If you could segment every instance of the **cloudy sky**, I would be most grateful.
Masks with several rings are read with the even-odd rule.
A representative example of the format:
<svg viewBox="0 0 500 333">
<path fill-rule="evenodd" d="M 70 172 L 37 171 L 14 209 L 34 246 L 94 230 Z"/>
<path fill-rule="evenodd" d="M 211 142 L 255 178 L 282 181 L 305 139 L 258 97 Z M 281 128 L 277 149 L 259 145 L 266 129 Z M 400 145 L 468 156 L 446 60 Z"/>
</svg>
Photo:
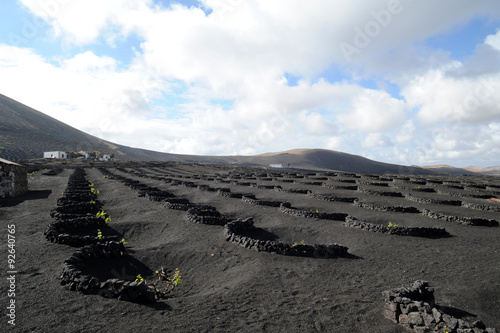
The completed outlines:
<svg viewBox="0 0 500 333">
<path fill-rule="evenodd" d="M 324 148 L 360 155 L 380 161 L 409 165 L 449 164 L 460 167 L 500 165 L 500 7 L 496 0 L 308 0 L 7 0 L 0 3 L 0 92 L 83 131 L 120 144 L 166 152 L 211 155 L 248 155 L 298 148 Z"/>
</svg>

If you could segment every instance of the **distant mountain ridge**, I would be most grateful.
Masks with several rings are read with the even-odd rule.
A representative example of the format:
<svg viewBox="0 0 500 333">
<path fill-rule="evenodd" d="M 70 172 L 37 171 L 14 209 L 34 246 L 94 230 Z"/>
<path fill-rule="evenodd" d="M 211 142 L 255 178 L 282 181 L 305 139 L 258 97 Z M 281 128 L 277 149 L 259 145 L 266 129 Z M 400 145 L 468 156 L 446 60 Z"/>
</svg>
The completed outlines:
<svg viewBox="0 0 500 333">
<path fill-rule="evenodd" d="M 496 166 L 492 167 L 466 167 L 462 169 L 464 169 L 473 172 L 480 173 L 485 175 L 494 176 L 500 176 L 500 166 Z"/>
<path fill-rule="evenodd" d="M 360 156 L 334 151 L 322 149 L 296 149 L 282 152 L 270 153 L 252 156 L 205 156 L 174 154 L 158 152 L 144 149 L 133 148 L 113 143 L 90 135 L 29 107 L 12 99 L 0 94 L 0 158 L 14 161 L 41 158 L 44 151 L 52 151 L 56 150 L 65 151 L 100 151 L 106 154 L 114 154 L 116 160 L 165 161 L 238 165 L 254 167 L 268 167 L 272 164 L 280 164 L 285 168 L 362 173 L 421 174 L 437 174 L 435 170 L 411 166 L 405 166 L 374 161 Z M 474 174 L 473 172 L 465 169 L 448 168 L 444 173 Z"/>
<path fill-rule="evenodd" d="M 115 155 L 117 159 L 152 160 L 165 160 L 167 156 L 162 153 L 127 147 L 110 142 L 85 133 L 47 115 L 0 94 L 0 157 L 16 161 L 43 157 L 43 152 L 56 150 L 65 151 L 99 151 Z"/>
</svg>

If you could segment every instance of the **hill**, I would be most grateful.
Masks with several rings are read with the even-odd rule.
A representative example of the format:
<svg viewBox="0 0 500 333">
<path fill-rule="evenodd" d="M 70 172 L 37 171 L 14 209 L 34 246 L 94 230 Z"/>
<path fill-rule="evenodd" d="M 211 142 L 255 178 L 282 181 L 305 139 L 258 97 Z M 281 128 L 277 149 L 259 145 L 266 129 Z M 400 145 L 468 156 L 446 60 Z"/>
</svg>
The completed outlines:
<svg viewBox="0 0 500 333">
<path fill-rule="evenodd" d="M 396 174 L 433 174 L 435 172 L 412 166 L 411 167 L 374 161 L 360 156 L 336 151 L 321 149 L 295 149 L 293 150 L 273 153 L 269 153 L 253 156 L 239 156 L 237 159 L 242 163 L 249 166 L 268 166 L 271 164 L 280 164 L 285 168 L 294 168 L 325 171 L 332 170 L 345 172 L 366 173 L 374 173 L 385 174 L 389 173 Z"/>
<path fill-rule="evenodd" d="M 500 166 L 497 166 L 493 167 L 467 167 L 463 169 L 465 169 L 472 172 L 479 173 L 484 175 L 495 176 L 500 176 Z"/>
<path fill-rule="evenodd" d="M 280 164 L 285 168 L 291 168 L 321 171 L 337 171 L 361 173 L 369 173 L 432 174 L 439 173 L 434 170 L 411 166 L 411 167 L 374 161 L 360 156 L 334 151 L 322 149 L 300 149 L 250 156 L 205 156 L 174 154 L 165 153 L 129 147 L 110 142 L 85 133 L 32 108 L 0 94 L 0 158 L 16 161 L 41 158 L 44 151 L 52 151 L 56 150 L 65 151 L 100 151 L 107 154 L 114 154 L 116 160 L 163 161 L 170 161 L 212 164 L 224 164 L 257 167 L 267 167 L 271 164 Z M 472 174 L 472 171 L 461 169 L 448 170 L 444 173 L 465 174 Z"/>
<path fill-rule="evenodd" d="M 0 158 L 16 161 L 30 159 L 41 158 L 44 151 L 52 151 L 56 150 L 67 151 L 99 151 L 115 155 L 117 159 L 134 160 L 146 160 L 165 161 L 175 159 L 167 154 L 119 145 L 93 136 L 72 127 L 45 114 L 0 94 Z"/>
</svg>

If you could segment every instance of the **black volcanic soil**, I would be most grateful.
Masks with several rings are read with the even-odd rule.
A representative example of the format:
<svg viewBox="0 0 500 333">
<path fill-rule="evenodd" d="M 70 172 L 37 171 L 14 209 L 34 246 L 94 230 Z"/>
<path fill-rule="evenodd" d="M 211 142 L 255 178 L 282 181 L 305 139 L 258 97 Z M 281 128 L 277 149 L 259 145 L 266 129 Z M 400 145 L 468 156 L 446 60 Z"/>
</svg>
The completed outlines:
<svg viewBox="0 0 500 333">
<path fill-rule="evenodd" d="M 492 187 L 481 189 L 470 185 L 500 185 L 500 179 L 491 177 L 423 176 L 419 179 L 377 178 L 329 175 L 327 180 L 315 180 L 320 174 L 293 179 L 289 174 L 267 181 L 254 170 L 240 168 L 236 170 L 206 166 L 168 163 L 124 168 L 108 168 L 112 172 L 170 192 L 191 202 L 211 205 L 230 218 L 254 217 L 255 226 L 264 229 L 267 237 L 276 237 L 283 242 L 338 243 L 348 247 L 351 256 L 334 259 L 295 257 L 250 250 L 225 241 L 222 226 L 194 224 L 188 220 L 184 211 L 168 210 L 159 203 L 138 196 L 138 192 L 118 181 L 106 177 L 96 168 L 85 168 L 87 179 L 94 183 L 104 210 L 111 216 L 110 228 L 128 241 L 128 256 L 119 260 L 96 260 L 87 270 L 102 280 L 114 277 L 133 280 L 139 272 L 145 278 L 162 265 L 169 270 L 180 268 L 182 282 L 169 298 L 152 304 L 140 304 L 78 293 L 58 284 L 63 262 L 75 252 L 75 247 L 51 243 L 44 238 L 44 231 L 53 220 L 49 214 L 66 187 L 72 168 L 54 176 L 44 175 L 44 169 L 29 177 L 30 193 L 16 199 L 0 199 L 0 217 L 3 239 L 6 245 L 7 224 L 16 226 L 16 327 L 7 324 L 7 246 L 2 246 L 2 332 L 337 332 L 407 332 L 405 328 L 383 317 L 382 291 L 408 284 L 418 279 L 427 280 L 435 289 L 436 303 L 455 316 L 470 321 L 481 320 L 489 327 L 500 328 L 500 227 L 469 226 L 425 217 L 421 214 L 388 212 L 365 209 L 348 202 L 330 202 L 315 199 L 307 195 L 239 185 L 235 182 L 280 186 L 284 189 L 307 189 L 316 194 L 359 198 L 363 202 L 397 206 L 410 206 L 456 216 L 479 217 L 500 221 L 500 213 L 435 203 L 425 204 L 398 197 L 369 194 L 359 191 L 306 184 L 306 182 L 322 182 L 331 186 L 356 185 L 363 189 L 409 193 L 415 196 L 446 200 L 460 200 L 500 208 L 500 203 L 470 196 L 488 193 L 500 198 L 500 189 Z M 346 213 L 368 222 L 383 224 L 390 222 L 403 226 L 446 228 L 451 237 L 436 238 L 406 237 L 346 228 L 341 221 L 300 218 L 281 213 L 276 207 L 250 205 L 239 199 L 222 197 L 217 193 L 151 179 L 155 176 L 215 187 L 227 187 L 233 192 L 249 193 L 262 200 L 287 201 L 295 208 L 311 211 Z M 206 175 L 215 178 L 217 173 L 233 183 L 218 182 L 200 177 Z M 417 191 L 419 186 L 451 192 L 444 194 Z M 241 175 L 242 179 L 228 178 L 229 173 Z M 445 187 L 451 185 L 468 185 L 463 189 Z M 137 177 L 138 171 L 150 178 Z M 438 184 L 442 180 L 456 182 Z M 340 180 L 355 180 L 351 184 Z M 283 178 L 294 182 L 282 182 Z M 387 187 L 376 183 L 388 183 Z M 124 173 L 133 170 L 136 174 Z"/>
</svg>

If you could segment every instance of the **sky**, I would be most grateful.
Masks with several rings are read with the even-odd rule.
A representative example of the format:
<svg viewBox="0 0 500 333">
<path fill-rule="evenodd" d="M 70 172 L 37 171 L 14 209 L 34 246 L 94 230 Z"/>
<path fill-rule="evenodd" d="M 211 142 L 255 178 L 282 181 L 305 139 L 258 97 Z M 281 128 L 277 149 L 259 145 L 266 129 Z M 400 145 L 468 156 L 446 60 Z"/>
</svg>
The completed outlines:
<svg viewBox="0 0 500 333">
<path fill-rule="evenodd" d="M 203 155 L 250 155 L 300 148 L 324 148 L 359 155 L 379 161 L 407 165 L 500 166 L 500 7 L 496 0 L 308 0 L 5 0 L 0 5 L 0 93 L 90 134 L 120 144 L 164 152 Z"/>
</svg>

